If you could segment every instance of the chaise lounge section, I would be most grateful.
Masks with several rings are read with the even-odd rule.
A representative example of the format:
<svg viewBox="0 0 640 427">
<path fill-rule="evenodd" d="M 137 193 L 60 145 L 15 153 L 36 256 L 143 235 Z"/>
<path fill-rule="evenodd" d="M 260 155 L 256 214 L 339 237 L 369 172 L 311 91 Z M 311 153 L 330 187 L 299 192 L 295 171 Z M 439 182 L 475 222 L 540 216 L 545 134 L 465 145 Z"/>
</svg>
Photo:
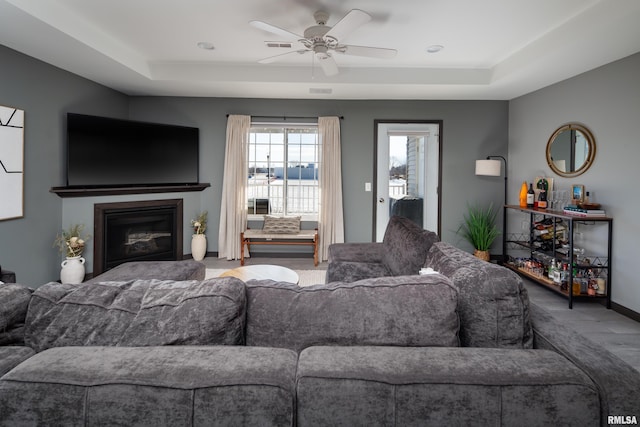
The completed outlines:
<svg viewBox="0 0 640 427">
<path fill-rule="evenodd" d="M 435 232 L 424 230 L 407 218 L 398 216 L 392 216 L 389 221 L 382 242 L 366 243 L 346 243 L 330 245 L 328 252 L 328 264 L 326 276 L 326 283 L 342 281 L 349 282 L 374 277 L 409 275 L 418 274 L 433 243 L 439 241 L 439 237 Z"/>
</svg>

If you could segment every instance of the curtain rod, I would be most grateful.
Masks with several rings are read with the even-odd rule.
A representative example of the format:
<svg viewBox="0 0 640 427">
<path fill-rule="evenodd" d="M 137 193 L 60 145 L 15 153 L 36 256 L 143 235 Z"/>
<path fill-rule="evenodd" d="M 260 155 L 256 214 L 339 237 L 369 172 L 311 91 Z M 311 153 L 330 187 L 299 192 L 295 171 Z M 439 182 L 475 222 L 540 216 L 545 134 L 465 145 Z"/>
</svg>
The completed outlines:
<svg viewBox="0 0 640 427">
<path fill-rule="evenodd" d="M 251 116 L 252 118 L 269 119 L 281 119 L 285 120 L 290 119 L 317 119 L 318 117 L 292 116 L 263 116 L 257 115 L 259 116 Z M 339 116 L 339 119 L 342 120 L 344 119 L 344 116 Z M 228 118 L 230 114 L 227 114 L 226 117 Z"/>
</svg>

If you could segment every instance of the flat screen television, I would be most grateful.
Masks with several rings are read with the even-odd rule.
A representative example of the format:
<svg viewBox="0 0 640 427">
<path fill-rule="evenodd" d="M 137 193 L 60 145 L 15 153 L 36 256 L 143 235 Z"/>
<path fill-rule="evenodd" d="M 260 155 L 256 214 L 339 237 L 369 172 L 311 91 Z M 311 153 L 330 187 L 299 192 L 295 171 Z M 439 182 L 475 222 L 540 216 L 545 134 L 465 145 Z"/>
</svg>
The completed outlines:
<svg viewBox="0 0 640 427">
<path fill-rule="evenodd" d="M 76 188 L 148 186 L 197 184 L 199 179 L 199 128 L 143 122 L 68 113 L 67 118 L 67 187 Z"/>
</svg>

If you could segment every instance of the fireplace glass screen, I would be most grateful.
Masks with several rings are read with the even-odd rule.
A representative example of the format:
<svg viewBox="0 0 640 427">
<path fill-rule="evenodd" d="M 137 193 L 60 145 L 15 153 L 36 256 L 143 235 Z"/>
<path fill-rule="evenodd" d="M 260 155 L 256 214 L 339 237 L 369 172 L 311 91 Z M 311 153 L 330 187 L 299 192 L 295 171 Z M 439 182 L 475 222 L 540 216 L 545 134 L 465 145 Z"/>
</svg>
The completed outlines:
<svg viewBox="0 0 640 427">
<path fill-rule="evenodd" d="M 105 213 L 105 269 L 109 269 L 124 262 L 152 260 L 176 260 L 176 231 L 175 208 L 155 209 L 114 212 Z"/>
</svg>

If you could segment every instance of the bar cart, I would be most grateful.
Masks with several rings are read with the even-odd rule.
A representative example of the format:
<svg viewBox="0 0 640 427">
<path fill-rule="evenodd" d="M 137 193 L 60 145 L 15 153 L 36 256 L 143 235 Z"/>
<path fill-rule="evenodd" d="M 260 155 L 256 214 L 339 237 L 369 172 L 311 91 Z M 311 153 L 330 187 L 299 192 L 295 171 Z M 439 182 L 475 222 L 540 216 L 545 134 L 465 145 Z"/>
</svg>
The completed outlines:
<svg viewBox="0 0 640 427">
<path fill-rule="evenodd" d="M 604 215 L 582 216 L 570 214 L 560 211 L 546 209 L 526 208 L 515 205 L 504 205 L 504 219 L 509 215 L 520 215 L 528 225 L 528 234 L 508 233 L 505 227 L 503 235 L 503 265 L 523 276 L 562 295 L 568 299 L 569 309 L 573 308 L 573 300 L 588 299 L 605 299 L 607 308 L 611 309 L 612 273 L 611 265 L 612 239 L 612 218 Z M 597 255 L 580 253 L 581 248 L 576 248 L 574 237 L 577 224 L 587 229 L 598 225 L 606 227 L 606 242 L 599 246 L 606 246 L 606 254 Z M 523 257 L 514 257 L 509 254 L 515 250 L 527 255 Z"/>
</svg>

